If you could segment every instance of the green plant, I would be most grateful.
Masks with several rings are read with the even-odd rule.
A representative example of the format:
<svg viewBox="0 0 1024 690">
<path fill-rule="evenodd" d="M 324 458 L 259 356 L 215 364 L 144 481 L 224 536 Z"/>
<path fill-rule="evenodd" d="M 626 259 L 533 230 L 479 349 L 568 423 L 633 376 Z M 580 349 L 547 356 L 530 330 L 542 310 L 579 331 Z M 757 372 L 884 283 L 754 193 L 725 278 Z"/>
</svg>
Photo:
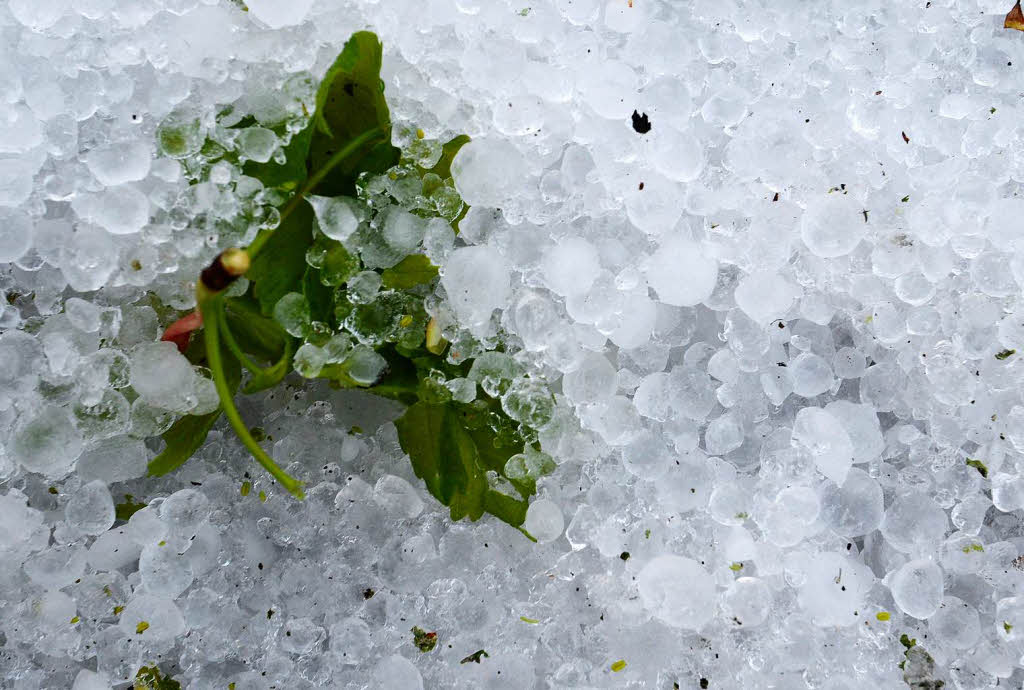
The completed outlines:
<svg viewBox="0 0 1024 690">
<path fill-rule="evenodd" d="M 477 519 L 487 512 L 520 529 L 538 477 L 552 470 L 555 464 L 540 450 L 535 430 L 552 416 L 555 402 L 545 387 L 519 373 L 505 377 L 514 360 L 494 350 L 472 360 L 444 356 L 447 344 L 422 301 L 437 280 L 438 268 L 417 251 L 378 273 L 381 289 L 371 301 L 352 297 L 353 283 L 365 278 L 357 241 L 374 230 L 364 221 L 355 241 L 338 241 L 319 231 L 316 204 L 355 196 L 382 179 L 411 183 L 428 202 L 412 209 L 418 216 L 446 219 L 456 232 L 466 210 L 451 181 L 450 163 L 469 137 L 459 135 L 441 146 L 436 162 L 427 169 L 391 144 L 391 121 L 380 76 L 381 46 L 375 34 L 354 33 L 320 84 L 306 127 L 291 137 L 280 160 L 242 162 L 242 171 L 276 193 L 280 218 L 275 227 L 261 231 L 247 248 L 226 249 L 202 272 L 197 288 L 198 315 L 186 316 L 165 333 L 196 363 L 209 367 L 221 407 L 211 414 L 184 417 L 163 435 L 167 447 L 149 464 L 150 475 L 164 475 L 185 463 L 196 451 L 221 413 L 253 457 L 294 497 L 303 497 L 302 483 L 284 472 L 253 436 L 233 401 L 240 388 L 246 395 L 276 386 L 295 369 L 304 377 L 326 379 L 334 386 L 365 390 L 408 406 L 396 423 L 401 445 L 432 495 L 450 509 L 452 519 Z M 455 399 L 447 380 L 482 380 L 485 393 Z M 229 296 L 230 288 L 242 275 L 250 281 L 244 294 Z M 252 126 L 252 118 L 243 118 L 234 128 Z M 188 338 L 201 324 L 202 338 Z M 410 147 L 420 144 L 420 131 Z"/>
</svg>

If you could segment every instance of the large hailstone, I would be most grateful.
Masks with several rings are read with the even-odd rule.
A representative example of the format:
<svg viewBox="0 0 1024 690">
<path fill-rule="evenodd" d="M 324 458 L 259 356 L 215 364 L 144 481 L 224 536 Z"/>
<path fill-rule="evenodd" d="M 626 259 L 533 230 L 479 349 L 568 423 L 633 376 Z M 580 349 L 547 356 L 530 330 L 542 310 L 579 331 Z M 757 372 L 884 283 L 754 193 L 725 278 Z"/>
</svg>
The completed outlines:
<svg viewBox="0 0 1024 690">
<path fill-rule="evenodd" d="M 716 587 L 711 576 L 697 561 L 674 555 L 662 555 L 651 560 L 640 572 L 637 577 L 640 596 L 645 608 L 655 617 L 671 627 L 698 630 L 714 615 Z"/>
</svg>

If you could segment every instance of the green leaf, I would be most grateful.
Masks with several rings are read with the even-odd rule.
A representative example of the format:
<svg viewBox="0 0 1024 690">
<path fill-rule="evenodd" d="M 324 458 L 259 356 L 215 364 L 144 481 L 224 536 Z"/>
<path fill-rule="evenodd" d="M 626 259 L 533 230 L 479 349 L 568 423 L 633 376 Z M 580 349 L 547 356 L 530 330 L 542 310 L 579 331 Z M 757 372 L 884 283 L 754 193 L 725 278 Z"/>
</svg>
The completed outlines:
<svg viewBox="0 0 1024 690">
<path fill-rule="evenodd" d="M 294 353 L 296 340 L 275 321 L 265 317 L 260 313 L 259 306 L 250 296 L 225 299 L 226 332 L 224 338 L 232 337 L 245 354 L 270 363 L 271 366 L 251 372 L 251 376 L 242 391 L 249 394 L 270 388 L 278 384 L 292 369 L 292 357 Z"/>
<path fill-rule="evenodd" d="M 484 497 L 488 490 L 484 469 L 480 466 L 475 443 L 447 405 L 420 402 L 410 407 L 396 423 L 402 448 L 410 456 L 415 474 L 425 482 L 429 492 L 444 505 L 449 507 L 452 521 L 467 516 L 472 520 L 480 519 L 484 511 Z"/>
<path fill-rule="evenodd" d="M 310 308 L 310 314 L 313 321 L 318 321 L 334 326 L 334 290 L 324 285 L 321 280 L 321 270 L 308 266 L 302 282 L 302 292 Z"/>
<path fill-rule="evenodd" d="M 395 422 L 403 451 L 409 455 L 416 475 L 423 480 L 431 494 L 449 508 L 452 520 L 468 517 L 475 521 L 486 512 L 517 528 L 525 521 L 528 501 L 517 494 L 514 486 L 501 477 L 493 487 L 488 479 L 489 464 L 505 466 L 505 449 L 498 450 L 494 443 L 495 432 L 487 428 L 467 429 L 465 414 L 455 404 L 418 402 L 412 406 Z M 488 454 L 486 462 L 480 455 L 481 444 Z M 505 484 L 507 492 L 495 488 L 501 483 Z M 500 475 L 500 468 L 494 471 Z"/>
<path fill-rule="evenodd" d="M 249 296 L 225 299 L 225 303 L 227 324 L 240 348 L 247 354 L 264 361 L 274 363 L 281 359 L 292 337 L 275 321 L 262 315 L 258 303 Z"/>
<path fill-rule="evenodd" d="M 426 256 L 421 254 L 414 254 L 407 257 L 396 265 L 382 272 L 382 283 L 385 288 L 403 290 L 409 289 L 417 285 L 431 283 L 438 275 L 439 268 L 432 264 Z"/>
<path fill-rule="evenodd" d="M 454 158 L 460 149 L 472 139 L 467 135 L 461 134 L 448 141 L 443 145 L 441 158 L 430 171 L 436 174 L 441 178 L 446 179 L 451 177 L 451 165 Z M 451 225 L 455 233 L 459 234 L 459 223 L 465 216 L 469 209 L 469 204 L 464 204 L 462 209 L 456 218 L 452 220 Z"/>
<path fill-rule="evenodd" d="M 245 276 L 253 283 L 252 292 L 264 316 L 271 316 L 276 302 L 288 292 L 300 292 L 302 279 L 307 269 L 306 252 L 313 241 L 313 210 L 308 204 L 300 203 L 282 221 L 253 260 L 251 267 Z"/>
<path fill-rule="evenodd" d="M 451 164 L 455 156 L 462 147 L 471 140 L 468 135 L 462 134 L 451 139 L 442 146 L 442 155 L 438 162 L 428 171 L 433 173 L 444 179 L 451 178 Z"/>
<path fill-rule="evenodd" d="M 125 494 L 125 502 L 116 504 L 115 507 L 115 519 L 119 521 L 123 521 L 127 522 L 136 512 L 146 507 L 147 503 L 133 501 L 133 496 L 130 494 Z"/>
<path fill-rule="evenodd" d="M 967 466 L 973 467 L 980 473 L 983 478 L 988 478 L 988 469 L 986 465 L 980 460 L 968 458 L 965 461 Z"/>
<path fill-rule="evenodd" d="M 314 193 L 322 196 L 355 195 L 355 180 L 361 172 L 382 173 L 399 162 L 400 150 L 390 144 L 390 116 L 383 92 L 383 83 L 380 78 L 382 47 L 377 37 L 369 32 L 357 32 L 351 37 L 323 80 L 318 91 L 314 125 L 307 166 L 311 172 L 324 167 L 334 154 L 340 151 L 352 140 L 370 130 L 381 130 L 381 137 L 369 142 L 337 165 L 314 189 Z"/>
<path fill-rule="evenodd" d="M 528 505 L 528 501 L 524 499 L 518 499 L 506 494 L 489 488 L 485 495 L 484 506 L 485 511 L 512 526 L 519 527 L 525 522 Z"/>
<path fill-rule="evenodd" d="M 323 263 L 320 269 L 320 281 L 327 286 L 340 286 L 357 274 L 362 266 L 358 256 L 348 251 L 342 243 L 335 240 L 327 240 L 322 236 L 318 238 L 318 242 L 325 242 L 326 246 Z"/>
<path fill-rule="evenodd" d="M 137 673 L 133 685 L 133 690 L 181 690 L 181 684 L 167 676 L 162 675 L 158 667 L 156 665 L 148 667 L 142 666 Z"/>
<path fill-rule="evenodd" d="M 163 476 L 184 465 L 203 444 L 211 428 L 221 414 L 221 409 L 204 415 L 187 415 L 181 418 L 162 435 L 166 445 L 163 451 L 148 463 L 148 476 Z M 235 357 L 225 350 L 223 356 L 226 379 L 232 392 L 236 391 L 240 383 L 241 375 L 241 366 Z"/>
<path fill-rule="evenodd" d="M 287 191 L 298 189 L 308 176 L 307 160 L 313 135 L 313 124 L 312 119 L 310 123 L 304 130 L 293 135 L 288 145 L 283 149 L 286 159 L 284 164 L 278 164 L 272 159 L 264 163 L 253 161 L 247 161 L 243 167 L 243 174 L 259 179 L 266 188 L 280 188 Z"/>
<path fill-rule="evenodd" d="M 473 653 L 468 655 L 461 660 L 459 664 L 464 664 L 473 662 L 474 663 L 480 664 L 482 658 L 489 658 L 490 655 L 484 650 L 480 649 Z"/>
<path fill-rule="evenodd" d="M 499 400 L 480 399 L 474 404 L 454 404 L 454 413 L 459 417 L 461 426 L 466 429 L 476 445 L 481 463 L 485 468 L 502 474 L 510 457 L 523 451 L 523 446 L 504 442 L 492 425 L 510 421 L 501 410 Z"/>
</svg>

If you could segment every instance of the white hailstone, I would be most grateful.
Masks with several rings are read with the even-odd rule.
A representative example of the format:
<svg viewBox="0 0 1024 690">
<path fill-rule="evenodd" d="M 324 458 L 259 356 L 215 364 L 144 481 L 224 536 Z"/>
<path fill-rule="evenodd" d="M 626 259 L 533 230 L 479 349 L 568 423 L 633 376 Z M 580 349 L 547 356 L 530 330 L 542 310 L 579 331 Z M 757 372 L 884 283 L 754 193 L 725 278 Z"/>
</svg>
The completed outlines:
<svg viewBox="0 0 1024 690">
<path fill-rule="evenodd" d="M 783 318 L 801 292 L 799 288 L 777 273 L 770 271 L 757 271 L 743 278 L 736 287 L 734 294 L 737 306 L 755 323 L 766 326 L 774 320 Z"/>
<path fill-rule="evenodd" d="M 609 398 L 615 394 L 618 384 L 618 375 L 614 367 L 608 359 L 599 353 L 588 353 L 575 369 L 565 374 L 563 378 L 562 387 L 563 391 L 569 400 L 577 403 L 596 402 Z"/>
<path fill-rule="evenodd" d="M 870 567 L 844 555 L 832 552 L 820 552 L 802 558 L 798 566 L 803 582 L 799 589 L 798 601 L 812 622 L 820 627 L 847 626 L 862 623 L 863 617 L 858 615 L 863 609 L 867 594 L 876 581 Z"/>
<path fill-rule="evenodd" d="M 186 631 L 184 617 L 172 599 L 166 596 L 157 594 L 138 594 L 131 599 L 119 616 L 118 625 L 125 635 L 156 642 L 168 642 L 181 635 Z"/>
<path fill-rule="evenodd" d="M 349 617 L 332 624 L 329 629 L 328 639 L 331 653 L 337 658 L 340 665 L 347 666 L 362 664 L 370 655 L 372 646 L 369 626 L 362 620 L 356 617 Z"/>
<path fill-rule="evenodd" d="M 826 477 L 839 484 L 843 483 L 854 458 L 854 446 L 848 434 L 838 419 L 827 411 L 820 408 L 803 408 L 797 413 L 792 432 L 792 442 L 794 446 L 807 452 L 820 472 Z"/>
<path fill-rule="evenodd" d="M 411 662 L 401 656 L 395 654 L 384 658 L 378 663 L 373 673 L 374 687 L 384 690 L 423 690 L 424 685 L 421 674 Z"/>
<path fill-rule="evenodd" d="M 836 376 L 845 379 L 856 379 L 863 375 L 866 369 L 866 363 L 863 353 L 854 348 L 849 347 L 845 347 L 838 350 L 833 357 L 832 366 Z"/>
<path fill-rule="evenodd" d="M 745 629 L 755 627 L 764 623 L 767 619 L 771 610 L 774 597 L 768 585 L 762 579 L 751 577 L 740 577 L 733 582 L 723 596 L 722 601 L 722 608 L 727 620 L 737 626 L 741 626 Z"/>
<path fill-rule="evenodd" d="M 17 209 L 7 209 L 0 207 L 0 262 L 9 263 L 20 259 L 32 247 L 34 228 L 31 217 L 26 213 Z"/>
<path fill-rule="evenodd" d="M 659 301 L 672 306 L 692 306 L 700 303 L 710 297 L 715 287 L 718 275 L 718 264 L 715 259 L 704 254 L 699 245 L 687 239 L 677 237 L 663 239 L 648 261 L 646 275 L 648 283 L 657 295 Z"/>
<path fill-rule="evenodd" d="M 643 567 L 636 577 L 641 600 L 646 610 L 669 627 L 698 630 L 713 617 L 716 587 L 710 573 L 696 561 L 676 555 L 662 555 L 654 558 Z"/>
<path fill-rule="evenodd" d="M 971 647 L 977 642 L 981 635 L 981 626 L 979 612 L 975 607 L 959 598 L 947 595 L 942 600 L 937 611 L 928 618 L 929 639 L 934 639 L 939 645 L 948 645 L 957 649 L 966 649 Z"/>
<path fill-rule="evenodd" d="M 177 412 L 187 412 L 195 405 L 195 374 L 190 363 L 178 350 L 174 343 L 161 341 L 141 344 L 132 351 L 131 366 L 131 384 L 136 393 L 152 405 Z"/>
<path fill-rule="evenodd" d="M 7 447 L 7 451 L 13 460 L 29 471 L 39 473 L 50 479 L 61 479 L 70 472 L 84 447 L 84 440 L 67 409 L 51 404 L 46 404 L 36 409 L 25 413 L 18 421 Z"/>
<path fill-rule="evenodd" d="M 394 475 L 387 474 L 379 478 L 374 488 L 374 499 L 390 515 L 399 519 L 409 519 L 417 517 L 423 511 L 424 503 L 416 489 L 405 480 Z"/>
<path fill-rule="evenodd" d="M 81 669 L 75 677 L 71 690 L 110 690 L 112 686 L 110 679 L 105 673 L 92 671 L 85 669 Z"/>
<path fill-rule="evenodd" d="M 501 208 L 522 187 L 524 179 L 528 177 L 529 167 L 521 149 L 504 139 L 482 138 L 474 139 L 459 150 L 451 164 L 451 172 L 457 190 L 465 203 L 471 206 Z"/>
<path fill-rule="evenodd" d="M 830 389 L 834 380 L 831 368 L 823 358 L 811 353 L 802 353 L 791 361 L 788 368 L 793 384 L 793 392 L 804 397 L 812 397 L 822 394 Z"/>
<path fill-rule="evenodd" d="M 307 617 L 290 619 L 280 630 L 278 636 L 278 641 L 284 651 L 292 654 L 303 655 L 318 651 L 326 635 L 326 631 Z"/>
<path fill-rule="evenodd" d="M 558 504 L 547 499 L 538 499 L 531 502 L 527 510 L 526 518 L 523 524 L 524 529 L 541 543 L 546 543 L 556 540 L 562 533 L 564 526 L 564 516 Z"/>
<path fill-rule="evenodd" d="M 919 619 L 927 619 L 937 611 L 943 596 L 943 574 L 941 568 L 931 560 L 915 560 L 906 563 L 889 575 L 888 582 L 894 601 L 904 613 Z"/>
<path fill-rule="evenodd" d="M 920 492 L 913 492 L 902 496 L 898 496 L 887 509 L 880 527 L 882 534 L 890 544 L 899 551 L 911 554 L 931 552 L 939 546 L 946 534 L 948 527 L 948 519 L 944 510 L 929 496 Z"/>
<path fill-rule="evenodd" d="M 825 411 L 840 421 L 847 433 L 853 445 L 853 463 L 860 464 L 871 462 L 881 454 L 885 447 L 877 414 L 874 408 L 869 405 L 859 404 L 844 400 L 836 400 L 825 406 Z"/>
<path fill-rule="evenodd" d="M 848 470 L 845 480 L 840 485 L 827 480 L 821 488 L 821 514 L 823 521 L 840 535 L 851 538 L 868 534 L 880 526 L 884 513 L 884 505 L 883 490 L 876 480 L 862 470 L 854 467 Z"/>
<path fill-rule="evenodd" d="M 148 544 L 142 549 L 139 561 L 139 571 L 142 583 L 147 591 L 174 599 L 188 588 L 194 580 L 194 574 L 190 560 L 183 554 L 179 554 L 166 540 Z"/>
<path fill-rule="evenodd" d="M 84 156 L 84 160 L 89 170 L 101 184 L 108 187 L 144 179 L 150 171 L 152 152 L 150 146 L 140 141 L 125 141 L 106 145 L 92 150 Z"/>
<path fill-rule="evenodd" d="M 117 436 L 96 442 L 77 459 L 76 468 L 77 475 L 84 480 L 100 480 L 108 484 L 144 476 L 146 472 L 149 453 L 143 440 L 126 436 Z M 132 418 L 132 433 L 137 435 L 140 430 Z M 156 431 L 153 435 L 158 435 L 161 431 Z M 141 398 L 135 402 L 140 403 Z M 134 404 L 133 411 L 137 408 Z"/>
<path fill-rule="evenodd" d="M 329 238 L 344 242 L 357 230 L 362 219 L 362 211 L 353 200 L 346 197 L 323 197 L 309 194 L 306 199 L 313 208 L 317 221 L 317 226 L 322 233 Z"/>
<path fill-rule="evenodd" d="M 456 249 L 450 256 L 441 279 L 449 300 L 461 324 L 472 329 L 480 329 L 488 322 L 494 310 L 505 307 L 511 296 L 509 266 L 500 253 L 488 246 L 473 246 Z"/>
<path fill-rule="evenodd" d="M 72 495 L 65 507 L 65 519 L 81 533 L 89 535 L 98 535 L 104 532 L 112 526 L 115 518 L 115 508 L 113 500 L 106 484 L 98 479 L 85 484 Z"/>
<path fill-rule="evenodd" d="M 206 522 L 210 515 L 212 510 L 209 499 L 201 492 L 195 489 L 190 488 L 180 490 L 169 496 L 159 506 L 159 516 L 166 529 L 166 541 L 175 551 L 184 552 L 189 548 L 192 538 Z"/>
<path fill-rule="evenodd" d="M 851 195 L 834 192 L 809 204 L 801 220 L 801 237 L 804 243 L 815 256 L 826 258 L 833 258 L 849 254 L 866 235 L 868 227 L 863 211 L 863 206 Z"/>
<path fill-rule="evenodd" d="M 601 271 L 599 255 L 594 247 L 583 238 L 571 237 L 561 240 L 545 253 L 542 266 L 545 281 L 549 288 L 556 293 L 565 296 L 588 292 Z"/>
</svg>

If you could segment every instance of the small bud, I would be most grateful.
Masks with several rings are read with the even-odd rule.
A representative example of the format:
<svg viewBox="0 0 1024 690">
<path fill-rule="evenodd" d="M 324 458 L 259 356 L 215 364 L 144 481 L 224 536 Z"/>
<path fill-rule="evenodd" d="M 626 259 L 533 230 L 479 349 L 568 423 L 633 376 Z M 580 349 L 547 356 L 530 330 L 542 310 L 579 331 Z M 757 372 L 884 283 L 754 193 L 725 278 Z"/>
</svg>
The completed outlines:
<svg viewBox="0 0 1024 690">
<path fill-rule="evenodd" d="M 440 326 L 435 318 L 431 318 L 427 326 L 426 333 L 426 346 L 427 350 L 434 354 L 441 355 L 449 342 L 442 337 Z"/>
<path fill-rule="evenodd" d="M 248 252 L 243 249 L 237 248 L 230 248 L 221 253 L 220 260 L 226 272 L 230 275 L 236 277 L 244 275 L 249 269 L 251 264 Z"/>
</svg>

